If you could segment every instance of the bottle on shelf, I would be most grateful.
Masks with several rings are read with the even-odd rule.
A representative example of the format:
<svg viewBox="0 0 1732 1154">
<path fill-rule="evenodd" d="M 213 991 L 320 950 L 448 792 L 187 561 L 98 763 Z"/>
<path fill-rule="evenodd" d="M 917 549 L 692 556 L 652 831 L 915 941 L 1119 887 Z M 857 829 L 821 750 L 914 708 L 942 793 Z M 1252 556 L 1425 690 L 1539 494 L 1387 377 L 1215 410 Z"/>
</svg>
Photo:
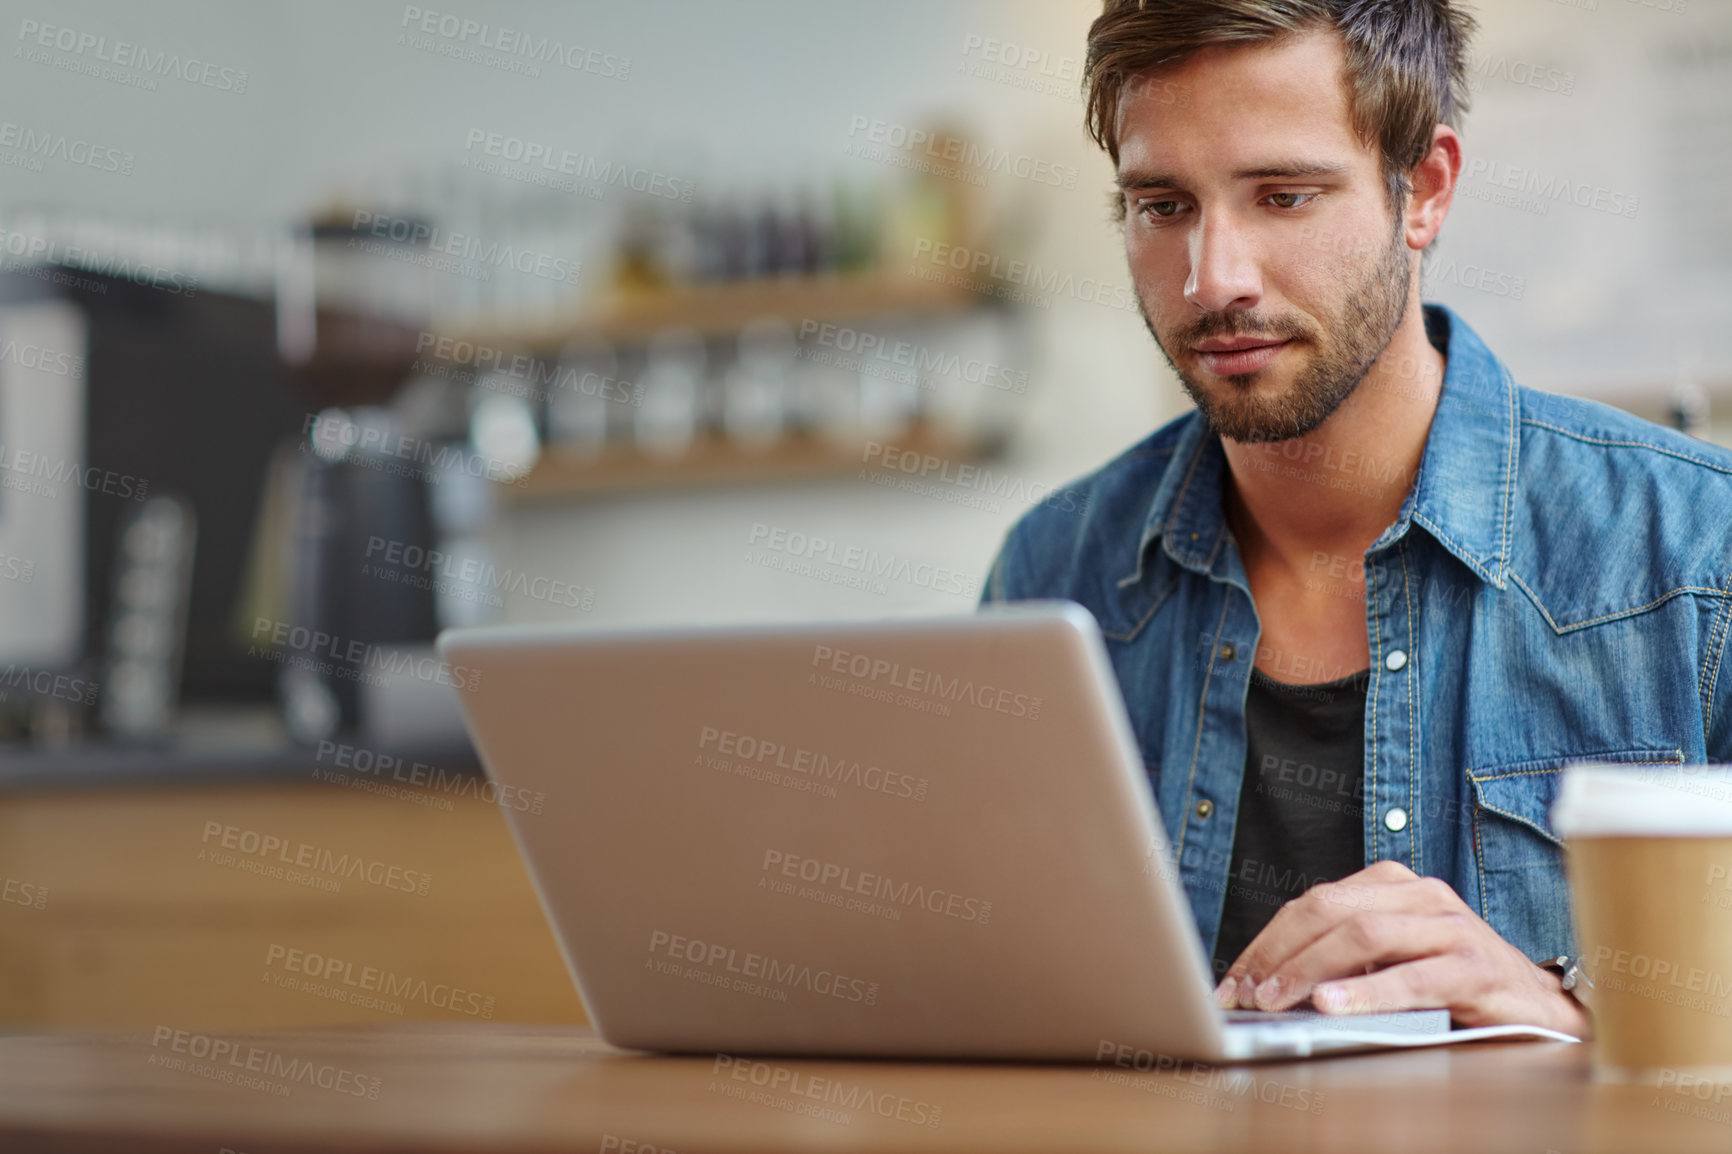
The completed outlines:
<svg viewBox="0 0 1732 1154">
<path fill-rule="evenodd" d="M 782 317 L 766 316 L 747 323 L 737 340 L 737 355 L 723 376 L 722 426 L 730 440 L 751 451 L 766 448 L 777 441 L 783 432 L 796 346 L 792 327 Z"/>
<path fill-rule="evenodd" d="M 661 331 L 650 339 L 642 380 L 643 395 L 634 418 L 635 441 L 646 451 L 660 456 L 677 456 L 684 453 L 696 435 L 700 395 L 707 364 L 706 349 L 701 336 L 692 329 L 676 328 Z"/>
<path fill-rule="evenodd" d="M 610 345 L 568 346 L 559 359 L 548 401 L 547 422 L 549 441 L 563 451 L 589 456 L 599 453 L 608 439 L 610 410 L 615 392 L 625 391 L 619 379 L 617 356 Z"/>
</svg>

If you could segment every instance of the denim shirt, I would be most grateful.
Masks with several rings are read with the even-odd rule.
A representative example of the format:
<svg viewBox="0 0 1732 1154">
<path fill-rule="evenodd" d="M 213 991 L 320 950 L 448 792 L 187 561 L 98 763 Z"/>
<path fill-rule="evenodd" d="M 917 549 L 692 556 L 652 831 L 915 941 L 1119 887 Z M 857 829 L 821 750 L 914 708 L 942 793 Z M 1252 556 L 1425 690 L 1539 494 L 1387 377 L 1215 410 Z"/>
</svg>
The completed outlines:
<svg viewBox="0 0 1732 1154">
<path fill-rule="evenodd" d="M 1420 464 L 1397 518 L 1363 554 L 1364 596 L 1370 660 L 1364 721 L 1363 860 L 1391 859 L 1446 881 L 1505 939 L 1534 960 L 1575 952 L 1561 845 L 1549 818 L 1562 767 L 1584 759 L 1640 766 L 1732 760 L 1732 672 L 1719 676 L 1732 616 L 1732 453 L 1589 401 L 1519 387 L 1475 333 L 1448 309 L 1426 306 L 1427 333 L 1448 358 L 1445 379 Z M 1192 411 L 1024 515 L 1008 533 L 986 581 L 982 601 L 1059 598 L 1080 602 L 1100 622 L 1205 951 L 1212 953 L 1227 889 L 1247 740 L 1243 708 L 1261 630 L 1239 551 L 1222 509 L 1226 462 L 1218 436 Z M 1393 477 L 1372 455 L 1348 455 L 1332 464 L 1340 485 Z M 1273 654 L 1278 680 L 1312 683 L 1354 672 L 1289 663 Z"/>
</svg>

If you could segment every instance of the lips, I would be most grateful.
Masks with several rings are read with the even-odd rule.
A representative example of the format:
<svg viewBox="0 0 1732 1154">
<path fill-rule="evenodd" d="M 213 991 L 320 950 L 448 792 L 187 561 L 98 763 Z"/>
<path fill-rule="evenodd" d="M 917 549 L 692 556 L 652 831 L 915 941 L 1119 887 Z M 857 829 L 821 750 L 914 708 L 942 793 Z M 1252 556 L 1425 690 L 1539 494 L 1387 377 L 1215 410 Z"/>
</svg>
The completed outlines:
<svg viewBox="0 0 1732 1154">
<path fill-rule="evenodd" d="M 1206 340 L 1193 347 L 1206 368 L 1213 373 L 1224 376 L 1256 372 L 1270 364 L 1291 341 L 1241 337 L 1239 338 Z"/>
</svg>

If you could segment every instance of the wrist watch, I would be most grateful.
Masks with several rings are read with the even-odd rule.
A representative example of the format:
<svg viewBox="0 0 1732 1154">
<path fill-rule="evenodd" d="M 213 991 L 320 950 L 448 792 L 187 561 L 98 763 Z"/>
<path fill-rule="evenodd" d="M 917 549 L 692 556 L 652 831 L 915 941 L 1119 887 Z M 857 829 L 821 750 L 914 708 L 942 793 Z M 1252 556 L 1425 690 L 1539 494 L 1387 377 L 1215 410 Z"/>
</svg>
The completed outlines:
<svg viewBox="0 0 1732 1154">
<path fill-rule="evenodd" d="M 1568 955 L 1562 955 L 1539 963 L 1540 968 L 1557 973 L 1560 977 L 1562 990 L 1578 1000 L 1582 997 L 1577 991 L 1579 987 L 1592 990 L 1593 984 L 1579 964 L 1579 959 Z"/>
</svg>

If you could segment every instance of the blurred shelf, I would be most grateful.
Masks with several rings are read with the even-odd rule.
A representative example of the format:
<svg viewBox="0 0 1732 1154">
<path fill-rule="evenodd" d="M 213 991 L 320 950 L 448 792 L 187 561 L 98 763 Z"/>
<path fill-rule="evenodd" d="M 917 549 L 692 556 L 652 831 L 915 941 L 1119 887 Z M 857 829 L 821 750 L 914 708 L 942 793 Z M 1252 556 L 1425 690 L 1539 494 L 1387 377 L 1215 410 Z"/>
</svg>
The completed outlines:
<svg viewBox="0 0 1732 1154">
<path fill-rule="evenodd" d="M 698 285 L 617 296 L 600 308 L 572 318 L 527 323 L 440 327 L 446 335 L 492 348 L 554 352 L 573 344 L 632 343 L 668 328 L 690 328 L 708 336 L 733 333 L 759 317 L 779 316 L 795 324 L 806 320 L 828 323 L 901 313 L 934 314 L 956 312 L 982 306 L 989 299 L 959 287 L 907 277 L 875 274 L 783 278 Z"/>
<path fill-rule="evenodd" d="M 865 453 L 872 441 L 864 437 L 850 444 L 808 433 L 793 434 L 761 450 L 746 449 L 720 435 L 700 436 L 679 456 L 658 456 L 633 446 L 609 446 L 594 454 L 579 454 L 551 445 L 520 486 L 501 485 L 500 492 L 519 501 L 588 496 L 654 489 L 704 487 L 722 484 L 772 484 L 807 479 L 844 476 L 867 468 Z M 903 434 L 883 439 L 883 444 L 960 464 L 983 457 L 992 448 L 984 442 L 966 440 L 926 424 L 917 424 Z"/>
</svg>

